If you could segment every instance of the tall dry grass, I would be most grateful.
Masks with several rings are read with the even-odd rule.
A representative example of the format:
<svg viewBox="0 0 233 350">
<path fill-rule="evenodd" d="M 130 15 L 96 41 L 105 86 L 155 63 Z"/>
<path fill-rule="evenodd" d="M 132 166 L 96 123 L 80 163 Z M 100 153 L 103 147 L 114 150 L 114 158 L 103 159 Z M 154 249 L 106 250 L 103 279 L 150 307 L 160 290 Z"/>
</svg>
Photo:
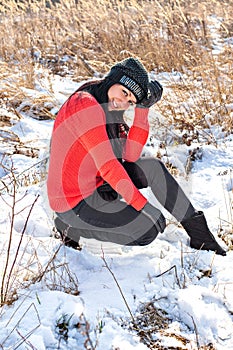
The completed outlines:
<svg viewBox="0 0 233 350">
<path fill-rule="evenodd" d="M 106 73 L 113 63 L 131 55 L 139 58 L 149 70 L 156 73 L 177 71 L 182 73 L 182 78 L 179 82 L 170 80 L 167 85 L 172 89 L 172 94 L 164 97 L 164 102 L 161 107 L 164 116 L 182 128 L 187 126 L 183 116 L 183 107 L 177 109 L 185 100 L 190 104 L 184 108 L 190 117 L 190 123 L 208 126 L 204 116 L 215 113 L 208 119 L 213 123 L 222 123 L 223 129 L 232 130 L 232 111 L 229 106 L 232 101 L 233 55 L 229 39 L 233 36 L 232 16 L 233 12 L 233 0 L 205 0 L 200 2 L 196 0 L 113 0 L 109 1 L 99 0 L 3 0 L 0 4 L 0 59 L 0 79 L 9 80 L 20 86 L 33 88 L 35 83 L 35 67 L 47 68 L 50 73 L 64 75 L 68 74 L 78 81 Z M 212 49 L 221 45 L 221 51 L 216 54 Z M 5 72 L 10 70 L 8 77 Z"/>
<path fill-rule="evenodd" d="M 0 8 L 1 14 L 1 43 L 0 56 L 6 61 L 11 63 L 13 59 L 20 64 L 26 63 L 32 53 L 33 47 L 37 47 L 41 52 L 42 57 L 49 60 L 55 54 L 57 60 L 62 60 L 65 54 L 74 59 L 66 65 L 75 70 L 77 74 L 90 74 L 81 58 L 86 58 L 94 69 L 104 72 L 112 63 L 130 54 L 140 57 L 147 65 L 148 69 L 162 71 L 181 70 L 185 68 L 193 68 L 202 63 L 206 52 L 206 48 L 211 47 L 213 39 L 208 26 L 210 15 L 216 15 L 222 19 L 221 29 L 225 36 L 232 35 L 231 17 L 232 13 L 231 0 L 222 1 L 206 0 L 201 2 L 195 1 L 164 0 L 160 1 L 154 0 L 114 0 L 110 1 L 96 0 L 61 0 L 54 3 L 49 0 L 36 0 L 26 1 L 6 0 L 1 2 Z"/>
</svg>

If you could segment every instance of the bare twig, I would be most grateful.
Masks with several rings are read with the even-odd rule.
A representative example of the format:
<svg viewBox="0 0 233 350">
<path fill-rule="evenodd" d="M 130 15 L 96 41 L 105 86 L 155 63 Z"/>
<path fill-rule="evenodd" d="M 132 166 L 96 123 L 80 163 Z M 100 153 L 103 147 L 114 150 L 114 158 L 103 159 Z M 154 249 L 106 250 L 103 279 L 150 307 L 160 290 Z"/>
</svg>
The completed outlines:
<svg viewBox="0 0 233 350">
<path fill-rule="evenodd" d="M 182 289 L 181 284 L 180 286 L 180 282 L 178 276 L 177 269 L 176 265 L 174 265 L 167 270 L 163 272 L 162 273 L 155 276 L 157 278 L 162 276 L 170 271 L 174 269 L 175 271 L 175 275 L 177 283 L 180 289 Z"/>
<path fill-rule="evenodd" d="M 17 327 L 21 324 L 20 323 L 32 308 L 33 308 L 36 314 L 37 318 L 38 324 L 27 333 L 23 338 L 24 339 L 20 341 L 15 344 L 11 347 L 10 346 L 9 350 L 16 350 L 20 345 L 24 343 L 26 339 L 30 337 L 36 330 L 38 328 L 41 326 L 41 323 L 38 311 L 34 303 L 32 303 L 26 310 L 22 315 L 11 331 L 7 336 L 2 342 L 1 345 L 3 346 L 4 344 L 14 331 L 18 332 L 18 331 Z"/>
<path fill-rule="evenodd" d="M 198 350 L 200 349 L 200 345 L 199 340 L 197 327 L 195 322 L 193 316 L 189 314 L 189 315 L 191 318 L 194 326 L 194 330 L 196 338 L 196 342 Z"/>
<path fill-rule="evenodd" d="M 119 290 L 125 304 L 131 317 L 133 324 L 135 324 L 135 320 L 130 308 L 127 301 L 121 288 L 117 280 L 117 279 L 112 271 L 109 266 L 105 258 L 103 248 L 102 251 L 102 257 L 101 257 L 104 262 L 105 266 L 112 276 L 118 288 L 118 290 Z"/>
<path fill-rule="evenodd" d="M 1 287 L 1 304 L 2 304 L 6 301 L 9 290 L 9 286 L 11 281 L 13 271 L 18 257 L 23 238 L 24 234 L 26 230 L 29 219 L 30 216 L 34 206 L 39 197 L 39 195 L 37 195 L 30 208 L 29 212 L 25 221 L 23 229 L 20 238 L 14 257 L 13 261 L 6 280 L 6 276 L 9 265 L 9 261 L 11 248 L 13 231 L 13 227 L 15 215 L 15 202 L 16 204 L 15 197 L 15 193 L 14 191 L 12 209 L 11 225 L 9 241 L 8 245 L 6 261 L 4 270 L 3 275 Z"/>
</svg>

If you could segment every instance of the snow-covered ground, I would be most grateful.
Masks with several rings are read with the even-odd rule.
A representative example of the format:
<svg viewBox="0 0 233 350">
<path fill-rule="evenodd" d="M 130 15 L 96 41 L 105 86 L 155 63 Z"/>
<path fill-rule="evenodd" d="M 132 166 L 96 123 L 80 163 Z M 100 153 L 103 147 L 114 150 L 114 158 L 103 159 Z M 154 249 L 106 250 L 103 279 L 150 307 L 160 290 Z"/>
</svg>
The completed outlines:
<svg viewBox="0 0 233 350">
<path fill-rule="evenodd" d="M 188 237 L 183 229 L 165 212 L 169 223 L 164 233 L 159 235 L 153 243 L 145 247 L 123 247 L 94 241 L 82 240 L 82 250 L 78 251 L 62 246 L 53 234 L 53 215 L 48 206 L 44 180 L 40 181 L 40 176 L 44 171 L 42 160 L 48 156 L 48 150 L 53 121 L 38 121 L 25 115 L 19 120 L 2 130 L 10 130 L 16 134 L 24 144 L 38 148 L 40 158 L 32 158 L 21 154 L 5 157 L 1 160 L 5 168 L 0 168 L 0 177 L 5 182 L 0 182 L 1 195 L 0 200 L 1 213 L 0 222 L 0 276 L 3 277 L 10 232 L 13 234 L 10 249 L 10 267 L 20 245 L 17 263 L 12 274 L 10 289 L 15 289 L 16 301 L 9 305 L 4 305 L 0 310 L 0 348 L 5 349 L 25 349 L 48 350 L 53 349 L 142 350 L 152 348 L 142 342 L 137 331 L 132 331 L 132 317 L 144 334 L 153 324 L 144 325 L 139 321 L 140 315 L 144 315 L 146 306 L 151 302 L 155 310 L 163 310 L 164 320 L 155 319 L 151 338 L 155 343 L 157 339 L 168 349 L 196 349 L 211 342 L 216 350 L 233 349 L 233 300 L 232 251 L 228 252 L 226 257 L 218 256 L 211 252 L 192 250 L 188 244 Z M 166 149 L 166 155 L 177 168 L 179 173 L 178 180 L 189 195 L 196 208 L 205 212 L 210 227 L 216 237 L 220 233 L 229 238 L 232 227 L 232 187 L 233 135 L 225 137 L 219 136 L 218 145 L 195 144 L 189 147 L 183 145 L 171 146 Z M 76 89 L 78 85 L 68 80 L 55 77 L 53 91 L 60 104 L 66 99 L 67 95 Z M 18 183 L 13 227 L 11 231 L 12 202 L 14 198 L 4 189 L 12 162 Z M 184 166 L 189 151 L 193 146 L 202 148 L 202 158 L 194 162 L 191 173 L 186 177 Z M 156 205 L 156 200 L 148 189 L 143 192 Z M 5 153 L 10 144 L 1 144 L 0 153 Z M 156 155 L 156 147 L 147 146 L 149 151 Z M 218 237 L 219 243 L 226 247 Z M 20 240 L 24 231 L 22 242 Z"/>
</svg>

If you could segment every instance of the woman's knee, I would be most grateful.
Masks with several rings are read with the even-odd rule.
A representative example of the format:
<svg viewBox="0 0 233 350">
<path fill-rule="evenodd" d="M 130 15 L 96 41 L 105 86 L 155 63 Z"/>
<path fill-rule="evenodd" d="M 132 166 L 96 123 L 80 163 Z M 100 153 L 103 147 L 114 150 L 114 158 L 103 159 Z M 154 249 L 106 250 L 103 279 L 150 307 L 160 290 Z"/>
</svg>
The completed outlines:
<svg viewBox="0 0 233 350">
<path fill-rule="evenodd" d="M 160 159 L 152 157 L 147 158 L 145 157 L 146 158 L 141 158 L 137 165 L 141 170 L 144 174 L 144 176 L 146 180 L 147 186 L 151 186 L 154 182 L 158 183 L 161 181 L 165 181 L 166 177 L 167 170 L 164 164 Z"/>
<path fill-rule="evenodd" d="M 166 168 L 164 164 L 161 160 L 157 158 L 152 157 L 148 159 L 149 167 L 151 171 L 152 169 L 157 171 L 161 171 L 162 169 L 163 173 L 165 169 L 166 171 Z"/>
</svg>

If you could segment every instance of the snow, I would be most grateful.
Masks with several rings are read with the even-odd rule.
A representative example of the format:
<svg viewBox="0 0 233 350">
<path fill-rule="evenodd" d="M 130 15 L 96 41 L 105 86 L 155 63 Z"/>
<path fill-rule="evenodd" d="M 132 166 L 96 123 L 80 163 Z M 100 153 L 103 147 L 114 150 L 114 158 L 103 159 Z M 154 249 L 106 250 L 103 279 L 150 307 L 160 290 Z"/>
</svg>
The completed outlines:
<svg viewBox="0 0 233 350">
<path fill-rule="evenodd" d="M 22 119 L 14 123 L 10 128 L 20 137 L 21 141 L 39 149 L 39 159 L 18 154 L 12 155 L 13 167 L 21 182 L 17 190 L 16 214 L 13 227 L 10 260 L 11 265 L 19 245 L 17 267 L 14 271 L 15 300 L 12 304 L 3 306 L 0 310 L 0 344 L 3 349 L 27 349 L 48 350 L 52 349 L 143 350 L 150 348 L 141 342 L 138 334 L 128 328 L 132 322 L 129 309 L 135 318 L 143 304 L 153 301 L 155 307 L 166 312 L 170 320 L 166 329 L 160 329 L 153 333 L 154 340 L 160 339 L 163 345 L 191 349 L 197 348 L 197 344 L 204 345 L 212 343 L 217 350 L 233 349 L 233 302 L 232 251 L 228 252 L 226 257 L 218 256 L 211 252 L 193 250 L 189 247 L 188 237 L 183 229 L 164 211 L 169 223 L 164 233 L 159 235 L 153 243 L 145 247 L 123 247 L 94 241 L 82 240 L 82 251 L 76 251 L 64 246 L 53 236 L 53 214 L 49 208 L 45 188 L 45 180 L 32 183 L 20 174 L 28 169 L 25 173 L 38 179 L 43 168 L 40 162 L 48 156 L 49 144 L 53 121 L 37 121 L 25 115 Z M 168 147 L 166 156 L 179 170 L 178 180 L 185 189 L 197 209 L 204 210 L 210 227 L 221 246 L 227 246 L 216 236 L 220 229 L 229 233 L 232 226 L 232 177 L 233 135 L 223 138 L 216 128 L 212 131 L 218 141 L 218 145 L 194 144 L 202 148 L 203 156 L 194 162 L 191 173 L 185 177 L 184 163 L 190 147 L 182 145 Z M 4 271 L 6 251 L 11 230 L 10 209 L 6 204 L 13 200 L 9 193 L 1 190 L 0 245 L 1 279 Z M 54 93 L 59 103 L 64 103 L 64 97 L 77 88 L 77 84 L 63 78 L 54 77 Z M 149 189 L 142 191 L 152 203 L 158 204 Z M 147 151 L 155 155 L 155 149 L 149 145 Z M 1 172 L 2 179 L 6 182 L 9 175 Z M 188 340 L 185 345 L 178 337 Z M 30 208 L 34 202 L 34 206 L 29 217 Z M 25 221 L 28 217 L 28 223 L 25 229 Z M 10 159 L 3 163 L 9 165 Z"/>
</svg>

